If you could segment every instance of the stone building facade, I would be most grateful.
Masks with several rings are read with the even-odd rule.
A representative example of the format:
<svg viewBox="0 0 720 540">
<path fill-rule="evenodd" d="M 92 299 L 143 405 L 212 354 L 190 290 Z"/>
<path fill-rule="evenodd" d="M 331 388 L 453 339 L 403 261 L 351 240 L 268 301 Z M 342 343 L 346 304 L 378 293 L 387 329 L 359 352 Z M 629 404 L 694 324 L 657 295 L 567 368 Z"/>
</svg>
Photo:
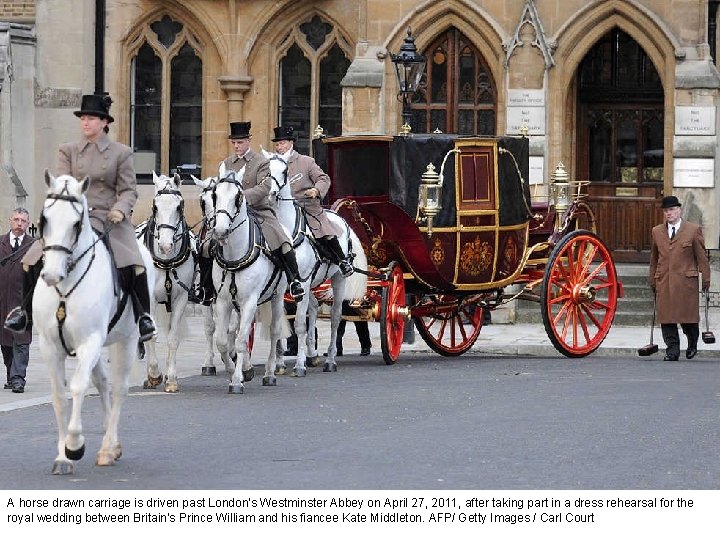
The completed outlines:
<svg viewBox="0 0 720 540">
<path fill-rule="evenodd" d="M 331 135 L 394 134 L 400 130 L 402 108 L 390 54 L 398 51 L 410 26 L 418 51 L 429 59 L 423 89 L 412 105 L 413 129 L 494 135 L 519 133 L 523 126 L 530 130 L 533 193 L 537 198 L 547 197 L 547 184 L 557 163 L 563 162 L 573 178 L 590 180 L 588 201 L 597 213 L 600 233 L 620 260 L 644 260 L 649 246 L 649 228 L 661 218 L 656 200 L 663 194 L 677 194 L 690 217 L 704 226 L 708 247 L 717 248 L 720 235 L 717 140 L 719 74 L 716 67 L 717 2 L 709 0 L 243 0 L 29 0 L 0 2 L 0 155 L 2 159 L 0 208 L 6 215 L 19 199 L 37 214 L 43 200 L 42 170 L 53 166 L 57 145 L 78 135 L 72 111 L 80 104 L 80 95 L 102 89 L 114 97 L 112 136 L 136 148 L 139 174 L 185 167 L 208 177 L 230 150 L 227 139 L 229 121 L 252 121 L 253 146 L 269 148 L 273 127 L 282 122 L 296 125 L 305 149 L 318 123 Z M 142 186 L 136 221 L 149 212 L 150 186 Z M 195 188 L 185 186 L 189 201 L 195 199 Z M 200 210 L 188 203 L 192 219 Z"/>
</svg>

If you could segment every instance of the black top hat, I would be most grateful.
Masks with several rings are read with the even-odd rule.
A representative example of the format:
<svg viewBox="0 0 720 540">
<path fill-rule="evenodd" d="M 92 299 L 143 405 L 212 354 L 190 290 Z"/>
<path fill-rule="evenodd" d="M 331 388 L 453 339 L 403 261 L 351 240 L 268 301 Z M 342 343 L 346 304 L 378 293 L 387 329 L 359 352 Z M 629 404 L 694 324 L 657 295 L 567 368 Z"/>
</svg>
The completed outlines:
<svg viewBox="0 0 720 540">
<path fill-rule="evenodd" d="M 274 128 L 274 137 L 271 142 L 275 142 L 285 140 L 295 141 L 296 139 L 294 132 L 294 128 L 291 126 L 282 126 Z"/>
<path fill-rule="evenodd" d="M 73 112 L 78 117 L 85 115 L 89 115 L 98 117 L 102 119 L 106 119 L 111 124 L 115 119 L 108 113 L 113 100 L 106 94 L 101 95 L 97 94 L 92 94 L 90 95 L 83 95 L 82 97 L 80 110 Z"/>
<path fill-rule="evenodd" d="M 250 134 L 251 122 L 230 122 L 230 133 L 228 137 L 230 139 L 240 139 L 249 138 Z"/>
<path fill-rule="evenodd" d="M 663 209 L 675 207 L 681 207 L 681 203 L 680 202 L 676 196 L 667 196 L 662 199 L 661 209 L 662 208 Z"/>
</svg>

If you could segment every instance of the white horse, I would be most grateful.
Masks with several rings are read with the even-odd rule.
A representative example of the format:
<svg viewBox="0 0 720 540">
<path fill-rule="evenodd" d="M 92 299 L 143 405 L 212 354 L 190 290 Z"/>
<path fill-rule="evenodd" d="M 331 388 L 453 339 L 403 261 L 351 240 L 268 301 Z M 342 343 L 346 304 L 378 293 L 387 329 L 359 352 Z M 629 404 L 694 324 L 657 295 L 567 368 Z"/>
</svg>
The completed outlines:
<svg viewBox="0 0 720 540">
<path fill-rule="evenodd" d="M 176 363 L 176 356 L 182 337 L 187 335 L 186 309 L 195 271 L 195 263 L 193 254 L 195 238 L 186 221 L 184 211 L 184 202 L 180 189 L 182 181 L 178 173 L 171 177 L 164 175 L 158 176 L 153 170 L 153 180 L 155 188 L 152 213 L 147 223 L 142 226 L 144 243 L 151 255 L 158 274 L 154 290 L 156 304 L 155 319 L 167 331 L 167 344 L 166 373 L 164 391 L 171 393 L 179 391 Z M 143 388 L 154 389 L 164 380 L 159 367 L 155 340 L 148 341 L 147 377 Z M 165 307 L 157 308 L 160 303 Z"/>
<path fill-rule="evenodd" d="M 44 243 L 44 267 L 35 289 L 33 304 L 35 325 L 39 335 L 40 352 L 50 371 L 53 404 L 58 427 L 58 453 L 52 469 L 52 474 L 72 474 L 74 462 L 84 456 L 85 444 L 81 414 L 83 402 L 91 380 L 98 389 L 103 408 L 105 433 L 95 463 L 101 466 L 112 465 L 123 453 L 118 437 L 118 426 L 122 404 L 127 394 L 132 363 L 137 357 L 139 334 L 133 311 L 132 300 L 120 292 L 113 278 L 115 271 L 111 257 L 102 240 L 91 228 L 85 192 L 89 186 L 90 178 L 79 181 L 68 175 L 54 177 L 46 170 L 45 181 L 49 188 L 41 218 L 41 233 Z M 77 357 L 77 364 L 69 385 L 72 401 L 72 409 L 68 418 L 67 411 L 65 362 L 67 356 Z M 140 244 L 150 289 L 154 286 L 154 269 L 148 251 Z M 109 346 L 110 381 L 107 374 L 108 362 L 99 356 L 104 345 Z"/>
<path fill-rule="evenodd" d="M 336 351 L 336 339 L 338 326 L 342 315 L 342 304 L 344 300 L 361 299 L 366 294 L 367 284 L 367 275 L 357 271 L 345 279 L 337 265 L 320 259 L 316 248 L 311 241 L 312 233 L 306 223 L 303 215 L 292 196 L 291 185 L 294 179 L 287 177 L 287 164 L 280 156 L 263 150 L 264 156 L 270 160 L 270 170 L 275 186 L 272 192 L 271 203 L 275 205 L 279 221 L 287 230 L 291 238 L 297 237 L 295 251 L 303 286 L 306 291 L 319 286 L 329 280 L 332 290 L 331 326 L 330 341 L 323 370 L 327 372 L 337 372 Z M 296 304 L 296 312 L 294 325 L 298 340 L 296 363 L 291 374 L 295 376 L 306 376 L 306 361 L 312 366 L 316 365 L 317 355 L 315 339 L 315 329 L 318 307 L 318 301 L 314 295 L 306 294 L 301 301 Z M 367 260 L 359 239 L 343 218 L 331 211 L 327 211 L 328 218 L 343 233 L 337 237 L 345 254 L 354 257 L 353 266 L 362 271 L 367 271 Z M 278 371 L 282 373 L 286 367 L 282 358 L 278 362 Z M 322 296 L 327 297 L 329 293 L 325 291 Z M 306 328 L 306 314 L 308 319 Z"/>
<path fill-rule="evenodd" d="M 198 256 L 212 256 L 210 249 L 210 243 L 212 239 L 212 231 L 215 221 L 213 194 L 218 178 L 210 176 L 203 180 L 191 175 L 195 185 L 201 188 L 200 197 L 200 205 L 203 218 L 203 226 L 200 234 L 197 248 Z M 205 376 L 215 376 L 217 371 L 214 363 L 215 357 L 214 334 L 216 327 L 214 314 L 216 306 L 212 303 L 206 307 L 204 321 L 204 328 L 207 346 L 201 370 L 201 374 Z M 228 329 L 228 354 L 235 364 L 236 361 L 235 342 L 237 334 L 239 319 L 237 312 L 233 310 Z"/>
<path fill-rule="evenodd" d="M 247 203 L 243 194 L 241 182 L 244 171 L 225 171 L 223 166 L 213 193 L 215 217 L 213 235 L 219 242 L 214 254 L 213 279 L 216 292 L 216 321 L 215 342 L 230 378 L 229 393 L 244 393 L 244 381 L 253 379 L 254 371 L 249 354 L 248 341 L 258 305 L 268 302 L 272 318 L 269 325 L 271 343 L 262 382 L 263 386 L 275 386 L 276 344 L 283 336 L 284 327 L 283 294 L 287 286 L 286 274 L 276 266 L 259 241 L 260 229 L 252 217 L 248 215 Z M 237 370 L 228 353 L 228 328 L 232 309 L 238 310 L 240 318 L 236 348 L 242 368 Z M 266 317 L 262 322 L 267 326 L 268 322 Z"/>
</svg>

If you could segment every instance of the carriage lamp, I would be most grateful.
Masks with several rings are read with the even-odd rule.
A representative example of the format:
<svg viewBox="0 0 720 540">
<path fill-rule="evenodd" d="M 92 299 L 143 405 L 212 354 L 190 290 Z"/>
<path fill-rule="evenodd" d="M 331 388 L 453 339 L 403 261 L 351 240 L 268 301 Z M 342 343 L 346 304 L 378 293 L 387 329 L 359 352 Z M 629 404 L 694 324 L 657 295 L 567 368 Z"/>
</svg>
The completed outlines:
<svg viewBox="0 0 720 540">
<path fill-rule="evenodd" d="M 408 27 L 406 37 L 398 55 L 391 54 L 391 60 L 394 65 L 399 88 L 398 99 L 402 101 L 403 106 L 402 111 L 403 125 L 404 131 L 409 131 L 405 126 L 410 126 L 411 116 L 411 110 L 410 105 L 418 88 L 421 79 L 425 71 L 426 59 L 423 55 L 418 54 L 410 27 Z"/>
<path fill-rule="evenodd" d="M 559 162 L 555 170 L 552 175 L 552 180 L 550 187 L 554 206 L 560 217 L 570 205 L 570 190 L 571 184 L 569 180 L 569 176 L 562 162 Z"/>
<path fill-rule="evenodd" d="M 325 136 L 324 129 L 318 124 L 313 133 L 313 139 L 324 138 Z"/>
<path fill-rule="evenodd" d="M 441 199 L 442 187 L 440 181 L 440 176 L 436 171 L 434 165 L 430 163 L 421 177 L 421 183 L 419 187 L 418 204 L 419 209 L 427 219 L 427 233 L 428 237 L 432 236 L 432 231 L 433 221 L 441 209 Z"/>
</svg>

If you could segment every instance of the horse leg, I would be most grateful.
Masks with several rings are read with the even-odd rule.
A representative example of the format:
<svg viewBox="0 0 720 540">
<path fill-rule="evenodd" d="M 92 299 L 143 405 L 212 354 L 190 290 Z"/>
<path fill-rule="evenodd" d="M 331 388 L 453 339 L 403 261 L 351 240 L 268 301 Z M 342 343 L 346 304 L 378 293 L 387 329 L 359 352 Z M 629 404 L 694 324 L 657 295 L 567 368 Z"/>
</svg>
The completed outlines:
<svg viewBox="0 0 720 540">
<path fill-rule="evenodd" d="M 324 372 L 333 372 L 337 371 L 336 353 L 337 351 L 336 342 L 338 326 L 342 315 L 342 303 L 344 299 L 344 277 L 337 271 L 331 279 L 333 290 L 333 302 L 331 310 L 331 322 L 330 343 L 326 360 L 323 369 Z"/>
<path fill-rule="evenodd" d="M 283 324 L 286 320 L 284 310 L 284 301 L 283 296 L 278 294 L 271 301 L 271 309 L 272 315 L 270 333 L 271 337 L 269 355 L 266 364 L 265 375 L 262 382 L 263 386 L 276 386 L 277 382 L 275 372 L 277 357 L 277 345 L 282 336 Z"/>
<path fill-rule="evenodd" d="M 306 333 L 306 365 L 313 367 L 318 367 L 318 357 L 316 337 L 317 330 L 317 316 L 319 305 L 317 300 L 313 295 L 309 295 L 308 312 L 308 323 Z"/>
<path fill-rule="evenodd" d="M 240 357 L 241 361 L 241 369 L 233 371 L 228 392 L 229 394 L 240 394 L 244 393 L 244 372 L 248 374 L 252 366 L 248 346 L 248 340 L 251 326 L 254 318 L 254 314 L 257 306 L 257 294 L 246 299 L 241 307 L 240 318 L 238 329 L 238 337 L 235 344 L 235 349 Z"/>
<path fill-rule="evenodd" d="M 306 322 L 306 318 L 310 293 L 304 295 L 303 299 L 296 305 L 296 314 L 294 323 L 294 327 L 297 338 L 297 342 L 298 346 L 297 351 L 296 362 L 291 376 L 298 377 L 302 377 L 306 376 L 306 339 L 307 333 Z"/>
<path fill-rule="evenodd" d="M 66 396 L 65 359 L 66 355 L 64 351 L 57 351 L 52 347 L 41 337 L 40 343 L 41 357 L 45 359 L 49 369 L 53 406 L 58 430 L 57 453 L 51 472 L 55 475 L 63 475 L 72 474 L 74 466 L 72 461 L 65 456 L 65 441 L 67 433 L 67 408 L 68 402 Z"/>
<path fill-rule="evenodd" d="M 100 358 L 91 372 L 92 381 L 98 392 L 101 401 L 103 413 L 103 429 L 107 429 L 111 407 L 110 392 L 110 387 L 107 372 L 107 367 L 105 359 Z"/>
<path fill-rule="evenodd" d="M 164 391 L 168 393 L 176 393 L 179 389 L 177 374 L 176 358 L 177 352 L 180 342 L 181 325 L 185 316 L 185 311 L 188 301 L 187 293 L 183 291 L 179 298 L 174 301 L 174 308 L 171 318 L 167 341 L 167 372 Z"/>
<path fill-rule="evenodd" d="M 110 347 L 111 382 L 111 407 L 107 425 L 100 449 L 96 457 L 96 465 L 101 466 L 113 465 L 122 455 L 122 448 L 118 438 L 118 427 L 121 408 L 128 393 L 130 372 L 135 356 L 135 347 L 136 337 L 134 336 L 123 342 L 116 343 Z"/>
<path fill-rule="evenodd" d="M 231 360 L 228 352 L 229 348 L 229 344 L 228 327 L 232 308 L 229 304 L 221 303 L 216 303 L 215 308 L 215 314 L 216 316 L 214 340 L 221 359 L 224 364 L 227 375 L 230 379 L 235 371 L 235 363 Z"/>
<path fill-rule="evenodd" d="M 201 371 L 201 375 L 216 375 L 216 368 L 214 364 L 214 341 L 215 323 L 214 319 L 213 306 L 207 306 L 204 318 L 204 328 L 206 340 L 206 350 L 205 359 L 202 365 Z"/>
<path fill-rule="evenodd" d="M 71 460 L 76 461 L 83 457 L 85 450 L 85 441 L 82 432 L 82 407 L 85 395 L 89 385 L 91 372 L 99 360 L 103 339 L 97 332 L 88 337 L 86 341 L 76 349 L 77 359 L 77 365 L 70 383 L 70 392 L 72 399 L 72 406 L 65 442 L 65 456 Z"/>
<path fill-rule="evenodd" d="M 162 373 L 159 367 L 159 363 L 157 353 L 157 338 L 155 338 L 145 342 L 147 369 L 147 376 L 143 384 L 143 389 L 155 389 L 161 384 L 163 377 Z"/>
<path fill-rule="evenodd" d="M 238 329 L 240 321 L 239 319 L 240 317 L 239 313 L 233 309 L 231 312 L 230 321 L 228 327 L 228 353 L 230 357 L 235 365 L 237 364 L 237 353 L 235 345 L 238 333 Z"/>
</svg>

